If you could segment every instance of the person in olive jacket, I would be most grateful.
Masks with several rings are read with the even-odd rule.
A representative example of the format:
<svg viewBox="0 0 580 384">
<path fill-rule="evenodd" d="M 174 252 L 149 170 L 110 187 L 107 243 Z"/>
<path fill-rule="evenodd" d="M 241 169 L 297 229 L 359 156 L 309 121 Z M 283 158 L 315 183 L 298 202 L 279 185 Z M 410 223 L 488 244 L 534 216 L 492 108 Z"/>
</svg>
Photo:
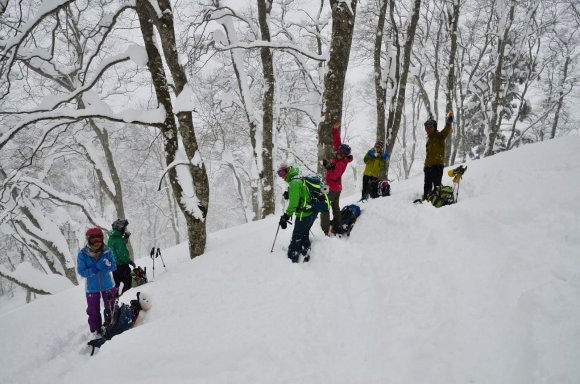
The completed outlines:
<svg viewBox="0 0 580 384">
<path fill-rule="evenodd" d="M 362 190 L 362 195 L 361 200 L 366 200 L 369 196 L 369 183 L 374 180 L 378 180 L 381 169 L 385 167 L 386 161 L 390 157 L 390 153 L 387 151 L 383 151 L 383 142 L 379 140 L 375 144 L 367 153 L 364 158 L 365 167 L 363 175 Z"/>
<path fill-rule="evenodd" d="M 440 186 L 443 172 L 445 153 L 445 140 L 451 131 L 453 119 L 453 112 L 450 111 L 447 115 L 445 128 L 441 131 L 437 131 L 437 124 L 435 120 L 430 119 L 424 123 L 425 129 L 428 136 L 426 144 L 426 156 L 424 166 L 424 187 L 423 200 L 428 199 L 429 195 L 435 187 Z"/>
<path fill-rule="evenodd" d="M 279 224 L 282 229 L 286 229 L 288 223 L 293 214 L 296 216 L 291 241 L 288 250 L 288 258 L 294 263 L 298 263 L 300 255 L 304 256 L 304 262 L 309 261 L 309 255 L 311 243 L 309 237 L 309 233 L 312 226 L 317 217 L 317 213 L 311 205 L 311 199 L 308 190 L 299 174 L 299 168 L 282 164 L 278 169 L 277 174 L 289 184 L 288 197 L 289 202 L 286 210 L 280 219 Z"/>
<path fill-rule="evenodd" d="M 130 233 L 127 229 L 128 221 L 124 219 L 119 219 L 112 223 L 112 231 L 110 232 L 107 245 L 114 255 L 116 261 L 117 267 L 113 274 L 115 282 L 115 287 L 119 288 L 121 281 L 123 284 L 122 292 L 119 292 L 119 296 L 132 287 L 132 278 L 130 265 L 135 266 L 135 263 L 131 260 L 127 246 L 127 243 Z"/>
</svg>

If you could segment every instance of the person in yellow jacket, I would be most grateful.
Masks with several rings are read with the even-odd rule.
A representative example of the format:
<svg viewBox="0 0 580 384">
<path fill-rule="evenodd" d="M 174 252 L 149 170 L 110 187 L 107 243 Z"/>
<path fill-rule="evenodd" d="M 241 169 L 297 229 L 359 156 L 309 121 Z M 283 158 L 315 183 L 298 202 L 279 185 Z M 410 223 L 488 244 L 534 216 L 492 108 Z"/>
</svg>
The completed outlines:
<svg viewBox="0 0 580 384">
<path fill-rule="evenodd" d="M 369 183 L 374 180 L 378 180 L 382 168 L 386 166 L 386 161 L 390 156 L 389 152 L 383 150 L 383 142 L 379 140 L 375 144 L 375 146 L 368 151 L 364 158 L 365 167 L 363 175 L 362 190 L 362 195 L 361 200 L 367 200 L 370 192 L 369 187 Z"/>
<path fill-rule="evenodd" d="M 424 166 L 424 187 L 423 200 L 428 199 L 429 195 L 435 187 L 440 186 L 443 172 L 445 153 L 445 140 L 451 131 L 453 119 L 453 112 L 450 111 L 447 115 L 445 127 L 442 131 L 437 131 L 437 124 L 435 120 L 431 119 L 427 120 L 424 124 L 427 135 L 426 150 L 426 156 Z"/>
</svg>

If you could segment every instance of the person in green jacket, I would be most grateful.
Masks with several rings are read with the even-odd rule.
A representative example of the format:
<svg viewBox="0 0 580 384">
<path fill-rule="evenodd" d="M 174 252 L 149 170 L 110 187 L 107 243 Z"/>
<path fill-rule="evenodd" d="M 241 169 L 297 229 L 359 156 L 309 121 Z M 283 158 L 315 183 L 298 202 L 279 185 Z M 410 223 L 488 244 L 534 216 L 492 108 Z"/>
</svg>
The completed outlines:
<svg viewBox="0 0 580 384">
<path fill-rule="evenodd" d="M 124 219 L 119 219 L 112 223 L 112 230 L 109 234 L 107 245 L 113 252 L 117 265 L 117 269 L 112 273 L 115 281 L 115 285 L 118 289 L 122 281 L 123 287 L 122 292 L 117 293 L 120 295 L 132 287 L 132 278 L 130 265 L 135 266 L 135 263 L 131 260 L 127 246 L 127 243 L 130 233 L 127 229 L 128 221 Z"/>
<path fill-rule="evenodd" d="M 424 166 L 424 187 L 423 200 L 427 199 L 434 188 L 441 185 L 441 181 L 443 173 L 445 150 L 445 140 L 451 131 L 453 119 L 453 112 L 450 111 L 447 115 L 445 128 L 441 131 L 437 131 L 437 124 L 435 120 L 431 119 L 427 120 L 424 124 L 426 132 L 428 136 L 426 144 L 426 156 Z"/>
<path fill-rule="evenodd" d="M 277 174 L 289 184 L 288 197 L 289 202 L 286 210 L 280 219 L 279 224 L 282 229 L 286 229 L 292 215 L 296 215 L 291 241 L 288 250 L 288 258 L 294 263 L 299 262 L 300 255 L 304 256 L 304 262 L 309 261 L 309 255 L 311 244 L 309 237 L 309 233 L 312 226 L 317 217 L 317 213 L 310 204 L 311 200 L 308 190 L 299 174 L 299 168 L 282 164 L 278 169 Z"/>
<path fill-rule="evenodd" d="M 386 160 L 390 157 L 390 153 L 387 151 L 383 151 L 383 142 L 379 140 L 375 143 L 375 146 L 368 151 L 364 158 L 365 167 L 363 175 L 362 190 L 362 195 L 361 200 L 367 200 L 370 192 L 369 188 L 369 184 L 371 181 L 378 180 L 381 170 L 386 164 Z"/>
</svg>

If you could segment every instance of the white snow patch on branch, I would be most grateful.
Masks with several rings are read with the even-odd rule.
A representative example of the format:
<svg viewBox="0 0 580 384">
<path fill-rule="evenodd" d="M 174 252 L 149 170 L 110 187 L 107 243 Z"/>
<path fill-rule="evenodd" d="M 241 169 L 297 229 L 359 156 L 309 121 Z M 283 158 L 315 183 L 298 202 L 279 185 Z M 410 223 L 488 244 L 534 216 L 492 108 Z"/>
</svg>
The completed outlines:
<svg viewBox="0 0 580 384">
<path fill-rule="evenodd" d="M 56 274 L 46 274 L 34 268 L 30 262 L 23 262 L 16 267 L 15 271 L 11 272 L 4 267 L 0 265 L 0 270 L 4 275 L 8 276 L 33 288 L 41 290 L 53 294 L 66 289 L 73 287 L 73 284 L 64 276 Z"/>
</svg>

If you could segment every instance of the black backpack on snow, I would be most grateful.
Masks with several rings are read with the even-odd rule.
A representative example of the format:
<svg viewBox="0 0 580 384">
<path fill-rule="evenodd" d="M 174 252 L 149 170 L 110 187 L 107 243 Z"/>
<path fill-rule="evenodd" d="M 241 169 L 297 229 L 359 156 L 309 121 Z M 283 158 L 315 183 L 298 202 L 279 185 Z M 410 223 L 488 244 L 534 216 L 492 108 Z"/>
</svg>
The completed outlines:
<svg viewBox="0 0 580 384">
<path fill-rule="evenodd" d="M 346 206 L 342 208 L 340 213 L 342 218 L 343 224 L 343 228 L 335 228 L 335 233 L 339 234 L 344 233 L 348 236 L 354 224 L 361 213 L 360 207 L 354 204 Z"/>
<path fill-rule="evenodd" d="M 370 180 L 368 186 L 369 194 L 371 198 L 376 198 L 386 196 L 390 196 L 390 185 L 387 179 L 381 180 Z"/>
</svg>

